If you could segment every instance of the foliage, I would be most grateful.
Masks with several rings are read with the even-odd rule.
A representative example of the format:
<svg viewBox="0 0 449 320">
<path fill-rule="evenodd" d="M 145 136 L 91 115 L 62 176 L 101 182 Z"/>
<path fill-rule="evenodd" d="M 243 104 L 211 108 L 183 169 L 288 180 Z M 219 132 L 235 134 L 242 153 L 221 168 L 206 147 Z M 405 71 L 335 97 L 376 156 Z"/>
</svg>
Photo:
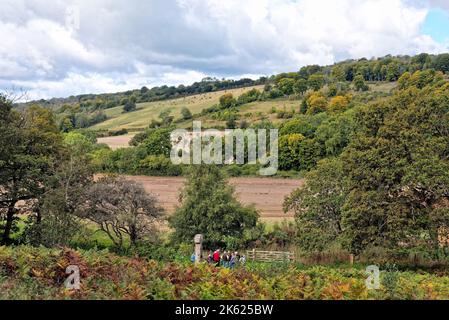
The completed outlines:
<svg viewBox="0 0 449 320">
<path fill-rule="evenodd" d="M 54 117 L 50 110 L 35 106 L 29 108 L 22 114 L 12 110 L 9 102 L 0 96 L 0 210 L 5 211 L 5 215 L 1 214 L 2 224 L 4 221 L 1 243 L 7 245 L 10 241 L 10 234 L 18 213 L 16 206 L 19 201 L 29 201 L 37 199 L 44 194 L 49 179 L 63 152 L 62 137 L 55 123 Z"/>
<path fill-rule="evenodd" d="M 341 209 L 347 194 L 344 183 L 343 167 L 341 162 L 337 159 L 326 159 L 319 162 L 317 168 L 306 175 L 306 184 L 302 187 L 295 190 L 290 196 L 285 199 L 284 206 L 285 211 L 293 210 L 295 213 L 295 218 L 298 230 L 297 236 L 299 245 L 304 249 L 309 251 L 325 249 L 340 238 L 343 232 L 341 220 Z"/>
<path fill-rule="evenodd" d="M 286 78 L 282 78 L 278 83 L 278 89 L 285 95 L 289 95 L 293 94 L 294 91 L 295 81 L 294 79 Z"/>
<path fill-rule="evenodd" d="M 353 81 L 355 90 L 358 91 L 365 91 L 369 90 L 368 84 L 367 86 L 366 84 L 363 75 L 359 74 L 357 75 L 356 75 Z"/>
<path fill-rule="evenodd" d="M 348 108 L 349 104 L 349 100 L 347 96 L 335 96 L 330 100 L 328 108 L 329 113 L 338 113 L 344 111 Z"/>
<path fill-rule="evenodd" d="M 449 144 L 449 108 L 448 83 L 443 81 L 437 73 L 429 72 L 435 76 L 431 80 L 425 72 L 417 71 L 414 75 L 404 76 L 402 83 L 407 83 L 390 98 L 353 109 L 322 122 L 316 131 L 315 136 L 328 156 L 342 155 L 338 159 L 324 161 L 306 177 L 306 186 L 292 194 L 286 204 L 287 208 L 294 209 L 300 226 L 310 228 L 305 232 L 298 232 L 303 247 L 311 249 L 319 243 L 324 246 L 328 241 L 334 241 L 356 253 L 361 253 L 370 246 L 408 250 L 419 245 L 436 254 L 440 246 L 444 246 L 448 228 Z M 325 224 L 338 220 L 338 234 L 332 233 Z M 321 235 L 332 237 L 321 242 Z M 282 155 L 283 143 L 280 137 L 280 151 Z"/>
<path fill-rule="evenodd" d="M 158 129 L 149 130 L 146 139 L 143 140 L 142 145 L 145 149 L 148 155 L 164 155 L 169 158 L 170 154 L 171 148 L 172 147 L 170 139 L 170 135 L 173 129 L 174 128 L 162 128 Z"/>
<path fill-rule="evenodd" d="M 159 205 L 155 196 L 146 192 L 141 184 L 121 178 L 103 177 L 88 189 L 85 195 L 86 201 L 78 207 L 78 215 L 97 224 L 100 228 L 114 243 L 117 247 L 123 247 L 126 242 L 125 238 L 129 239 L 131 245 L 135 246 L 138 241 L 155 233 L 154 225 L 162 216 L 163 210 Z"/>
<path fill-rule="evenodd" d="M 447 155 L 449 154 L 449 106 L 448 83 L 418 89 L 414 87 L 400 91 L 391 99 L 361 109 L 357 116 L 357 126 L 359 131 L 343 154 L 344 167 L 349 183 L 349 195 L 344 207 L 344 221 L 348 240 L 353 250 L 361 250 L 369 244 L 375 244 L 385 247 L 397 246 L 399 241 L 405 246 L 411 246 L 424 241 L 433 247 L 438 246 L 437 236 L 439 228 L 447 227 L 449 222 L 445 217 L 448 208 L 442 204 L 448 199 L 449 173 L 449 163 Z"/>
<path fill-rule="evenodd" d="M 151 176 L 178 176 L 182 174 L 182 166 L 172 164 L 171 160 L 163 155 L 150 155 L 141 160 L 140 161 L 137 169 L 139 174 L 143 174 Z"/>
<path fill-rule="evenodd" d="M 231 270 L 202 264 L 194 266 L 186 262 L 167 262 L 163 263 L 148 259 L 121 257 L 104 251 L 62 250 L 35 248 L 21 246 L 16 248 L 0 248 L 0 299 L 50 299 L 93 300 L 129 299 L 138 300 L 170 299 L 195 300 L 199 299 L 290 300 L 323 299 L 343 300 L 388 299 L 417 299 L 422 300 L 449 299 L 449 277 L 423 273 L 403 272 L 390 268 L 381 271 L 381 286 L 379 290 L 368 290 L 365 285 L 366 274 L 364 269 L 337 268 L 317 266 L 307 268 L 290 265 L 250 264 Z M 67 276 L 65 272 L 68 265 L 76 265 L 80 267 L 81 290 L 70 290 L 63 287 Z"/>
<path fill-rule="evenodd" d="M 192 118 L 192 114 L 188 108 L 185 107 L 181 109 L 181 113 L 183 121 L 184 120 L 188 120 Z"/>
<path fill-rule="evenodd" d="M 123 109 L 124 112 L 126 113 L 134 111 L 137 109 L 136 104 L 134 101 L 127 101 L 124 106 Z"/>
<path fill-rule="evenodd" d="M 327 100 L 321 93 L 315 92 L 314 91 L 307 99 L 307 110 L 306 112 L 308 115 L 312 115 L 326 111 L 327 105 Z"/>
<path fill-rule="evenodd" d="M 232 107 L 236 105 L 236 101 L 232 94 L 233 93 L 227 93 L 223 95 L 222 95 L 219 100 L 220 106 L 225 109 L 231 108 Z"/>
<path fill-rule="evenodd" d="M 217 167 L 210 165 L 193 166 L 189 175 L 185 186 L 180 196 L 181 205 L 169 219 L 170 225 L 174 229 L 173 238 L 176 242 L 189 242 L 193 240 L 194 235 L 200 233 L 204 234 L 206 247 L 223 246 L 226 242 L 226 237 L 232 237 L 236 239 L 241 239 L 245 230 L 253 228 L 257 224 L 258 215 L 254 208 L 241 205 L 235 198 L 233 189 L 227 182 L 221 171 Z"/>
<path fill-rule="evenodd" d="M 93 182 L 93 169 L 90 163 L 90 157 L 89 152 L 94 151 L 94 144 L 85 136 L 80 133 L 71 132 L 65 135 L 64 142 L 66 149 L 65 155 L 55 167 L 52 176 L 47 180 L 46 191 L 38 201 L 34 215 L 28 212 L 27 220 L 28 224 L 25 229 L 22 236 L 22 241 L 36 245 L 43 245 L 48 247 L 65 246 L 69 244 L 73 237 L 80 229 L 80 222 L 75 213 L 79 204 L 85 200 L 84 195 L 85 189 L 89 187 Z"/>
<path fill-rule="evenodd" d="M 282 170 L 295 170 L 299 171 L 304 170 L 308 170 L 315 166 L 317 160 L 320 154 L 320 148 L 314 139 L 306 139 L 302 134 L 293 133 L 295 134 L 284 135 L 279 138 L 279 168 Z"/>
<path fill-rule="evenodd" d="M 319 74 L 312 74 L 308 79 L 307 86 L 311 89 L 315 91 L 317 91 L 321 89 L 324 85 L 325 82 L 324 77 L 323 75 Z"/>
</svg>

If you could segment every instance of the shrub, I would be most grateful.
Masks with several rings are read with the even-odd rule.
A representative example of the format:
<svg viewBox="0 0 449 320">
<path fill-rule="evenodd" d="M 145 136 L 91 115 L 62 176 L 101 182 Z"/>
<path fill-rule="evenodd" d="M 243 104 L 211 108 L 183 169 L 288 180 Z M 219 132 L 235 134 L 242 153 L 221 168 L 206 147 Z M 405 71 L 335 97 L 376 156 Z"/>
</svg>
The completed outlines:
<svg viewBox="0 0 449 320">
<path fill-rule="evenodd" d="M 182 174 L 182 168 L 180 165 L 176 165 L 172 164 L 171 160 L 163 155 L 149 155 L 144 159 L 140 161 L 138 167 L 138 171 L 140 174 L 160 176 L 178 176 Z"/>
</svg>

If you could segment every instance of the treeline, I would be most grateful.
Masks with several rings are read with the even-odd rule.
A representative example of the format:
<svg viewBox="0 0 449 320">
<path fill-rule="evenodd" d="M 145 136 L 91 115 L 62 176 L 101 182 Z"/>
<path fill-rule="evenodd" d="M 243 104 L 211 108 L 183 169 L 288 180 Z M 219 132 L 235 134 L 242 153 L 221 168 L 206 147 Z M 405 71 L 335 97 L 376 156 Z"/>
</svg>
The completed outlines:
<svg viewBox="0 0 449 320">
<path fill-rule="evenodd" d="M 106 114 L 100 110 L 94 111 L 90 111 L 87 109 L 83 108 L 79 105 L 65 105 L 56 111 L 56 118 L 57 124 L 59 128 L 62 132 L 69 132 L 75 129 L 80 129 L 87 128 L 101 122 L 105 121 L 107 118 Z"/>
<path fill-rule="evenodd" d="M 404 73 L 408 72 L 412 73 L 431 69 L 445 73 L 449 72 L 449 54 L 431 55 L 424 53 L 413 57 L 407 56 L 388 56 L 369 60 L 364 58 L 357 60 L 350 60 L 342 62 L 329 66 L 323 66 L 313 65 L 302 67 L 298 72 L 282 73 L 271 77 L 267 80 L 265 91 L 270 92 L 270 98 L 276 98 L 285 95 L 290 95 L 294 94 L 301 95 L 310 90 L 317 91 L 326 85 L 330 86 L 328 90 L 333 91 L 343 87 L 347 86 L 347 82 L 352 82 L 357 91 L 366 91 L 368 88 L 364 81 L 377 82 L 384 81 L 393 82 L 398 80 Z"/>
</svg>

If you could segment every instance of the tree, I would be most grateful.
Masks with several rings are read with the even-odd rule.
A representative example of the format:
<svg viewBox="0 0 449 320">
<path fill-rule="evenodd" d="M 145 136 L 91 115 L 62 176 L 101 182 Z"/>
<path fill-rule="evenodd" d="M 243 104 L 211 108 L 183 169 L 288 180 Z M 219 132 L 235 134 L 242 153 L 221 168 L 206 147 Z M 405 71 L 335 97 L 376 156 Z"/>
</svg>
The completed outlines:
<svg viewBox="0 0 449 320">
<path fill-rule="evenodd" d="M 336 66 L 332 68 L 331 74 L 333 78 L 337 81 L 345 81 L 346 79 L 346 74 L 344 68 L 340 65 L 336 65 Z"/>
<path fill-rule="evenodd" d="M 297 234 L 299 246 L 307 251 L 323 250 L 327 248 L 333 243 L 339 243 L 341 237 L 343 233 L 342 220 L 342 207 L 347 195 L 342 163 L 339 159 L 326 159 L 319 162 L 317 168 L 306 175 L 304 186 L 301 187 L 292 192 L 284 201 L 284 211 L 287 212 L 291 210 L 295 212 L 295 219 L 298 230 Z"/>
<path fill-rule="evenodd" d="M 295 80 L 290 78 L 282 78 L 278 83 L 278 87 L 281 92 L 285 95 L 290 95 L 294 93 Z"/>
<path fill-rule="evenodd" d="M 284 122 L 279 129 L 279 133 L 282 137 L 282 135 L 296 134 L 300 134 L 306 137 L 312 137 L 316 129 L 310 122 L 308 118 L 310 117 L 301 117 L 299 118 L 294 119 Z"/>
<path fill-rule="evenodd" d="M 243 238 L 244 232 L 255 227 L 258 220 L 258 214 L 253 207 L 244 206 L 237 201 L 234 195 L 234 190 L 227 182 L 222 172 L 218 167 L 211 165 L 202 165 L 198 166 L 194 166 L 189 174 L 185 185 L 180 195 L 180 199 L 181 205 L 169 219 L 170 225 L 174 230 L 173 239 L 177 242 L 191 242 L 195 234 L 199 233 L 204 234 L 206 247 L 211 248 L 217 246 L 223 246 L 231 238 L 238 240 Z"/>
<path fill-rule="evenodd" d="M 4 97 L 0 97 L 0 207 L 5 210 L 5 221 L 1 243 L 6 244 L 10 243 L 10 235 L 14 225 L 17 212 L 16 206 L 17 202 L 22 200 L 27 201 L 37 199 L 44 193 L 48 178 L 52 173 L 52 169 L 62 150 L 62 137 L 55 123 L 53 115 L 50 110 L 34 106 L 30 107 L 20 114 L 12 110 L 11 105 Z"/>
<path fill-rule="evenodd" d="M 74 235 L 80 228 L 80 222 L 75 213 L 78 205 L 84 201 L 83 198 L 84 190 L 90 186 L 93 182 L 93 170 L 91 164 L 89 153 L 93 151 L 94 145 L 92 141 L 85 136 L 79 133 L 72 132 L 65 135 L 64 142 L 64 151 L 55 163 L 54 162 L 51 174 L 45 183 L 45 191 L 38 201 L 35 206 L 34 214 L 28 214 L 28 224 L 24 231 L 24 240 L 34 245 L 43 245 L 48 247 L 61 246 L 68 246 Z"/>
<path fill-rule="evenodd" d="M 85 195 L 86 201 L 80 208 L 78 214 L 82 217 L 90 220 L 99 225 L 100 229 L 111 239 L 116 246 L 123 247 L 126 243 L 126 239 L 130 240 L 131 245 L 135 246 L 139 240 L 149 237 L 155 233 L 155 223 L 161 220 L 164 210 L 160 207 L 156 197 L 146 192 L 141 184 L 121 178 L 106 177 L 101 179 L 90 188 Z"/>
<path fill-rule="evenodd" d="M 135 111 L 137 107 L 136 106 L 135 102 L 129 100 L 129 101 L 126 102 L 123 108 L 123 109 L 125 113 Z"/>
<path fill-rule="evenodd" d="M 192 118 L 192 114 L 188 108 L 184 107 L 181 110 L 181 115 L 183 120 L 188 120 Z"/>
<path fill-rule="evenodd" d="M 307 83 L 309 88 L 310 88 L 315 91 L 317 91 L 321 89 L 324 85 L 325 81 L 324 80 L 324 76 L 321 74 L 314 74 L 310 76 Z"/>
<path fill-rule="evenodd" d="M 236 105 L 236 101 L 232 94 L 233 93 L 227 93 L 223 95 L 219 98 L 219 100 L 220 106 L 224 109 L 230 108 Z"/>
<path fill-rule="evenodd" d="M 161 119 L 161 125 L 166 127 L 170 125 L 173 121 L 174 117 L 170 115 L 171 113 L 171 109 L 166 109 L 162 111 L 161 111 L 158 117 Z"/>
<path fill-rule="evenodd" d="M 345 235 L 349 248 L 354 252 L 359 252 L 372 245 L 396 249 L 400 241 L 403 247 L 419 244 L 438 247 L 438 231 L 449 226 L 449 210 L 447 205 L 449 197 L 449 103 L 449 83 L 438 83 L 433 87 L 428 86 L 421 90 L 414 87 L 399 91 L 390 99 L 362 108 L 357 117 L 358 132 L 342 155 L 344 173 L 348 176 L 348 196 L 343 208 L 343 223 L 345 227 Z"/>
<path fill-rule="evenodd" d="M 369 90 L 368 84 L 367 86 L 364 79 L 364 78 L 361 74 L 357 74 L 354 79 L 353 81 L 354 83 L 354 87 L 356 91 L 365 91 Z"/>
<path fill-rule="evenodd" d="M 279 168 L 283 170 L 295 170 L 299 171 L 304 170 L 309 170 L 316 165 L 320 155 L 320 149 L 315 140 L 306 138 L 300 134 L 290 134 L 288 135 L 284 135 L 279 138 Z"/>
<path fill-rule="evenodd" d="M 449 54 L 447 53 L 443 54 L 441 54 L 436 57 L 433 63 L 433 67 L 438 71 L 445 72 L 443 73 L 448 73 L 449 71 Z"/>
<path fill-rule="evenodd" d="M 319 113 L 326 111 L 327 105 L 327 101 L 325 97 L 320 93 L 319 92 L 315 92 L 311 94 L 307 100 L 307 104 L 308 106 L 306 114 L 311 115 Z"/>
<path fill-rule="evenodd" d="M 307 92 L 308 87 L 307 85 L 307 81 L 304 79 L 299 79 L 295 82 L 294 87 L 294 91 L 296 94 L 303 95 Z"/>
<path fill-rule="evenodd" d="M 172 146 L 170 138 L 170 135 L 172 131 L 172 128 L 161 128 L 149 130 L 147 138 L 142 141 L 142 145 L 143 145 L 146 151 L 147 155 L 163 155 L 169 157 Z"/>
<path fill-rule="evenodd" d="M 349 99 L 345 96 L 336 96 L 331 99 L 329 103 L 328 110 L 331 113 L 338 113 L 344 111 L 348 108 L 349 104 Z"/>
<path fill-rule="evenodd" d="M 317 127 L 315 134 L 317 140 L 321 145 L 322 153 L 327 156 L 339 156 L 348 145 L 354 133 L 356 132 L 355 117 L 356 110 L 352 109 L 325 120 Z"/>
</svg>

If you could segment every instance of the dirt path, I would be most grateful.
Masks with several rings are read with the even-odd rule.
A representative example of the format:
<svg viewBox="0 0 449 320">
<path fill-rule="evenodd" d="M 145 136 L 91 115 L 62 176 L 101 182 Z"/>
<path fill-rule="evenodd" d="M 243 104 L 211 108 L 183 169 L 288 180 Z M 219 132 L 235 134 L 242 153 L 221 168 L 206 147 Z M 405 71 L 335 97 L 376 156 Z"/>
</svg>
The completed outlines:
<svg viewBox="0 0 449 320">
<path fill-rule="evenodd" d="M 297 188 L 303 184 L 303 180 L 291 179 L 267 178 L 251 178 L 243 177 L 241 178 L 231 178 L 230 183 L 235 186 L 236 193 L 240 201 L 246 204 L 254 204 L 260 212 L 263 219 L 268 221 L 275 220 L 282 220 L 283 218 L 292 217 L 293 213 L 283 214 L 282 205 L 284 198 Z M 147 191 L 156 195 L 168 212 L 172 212 L 178 203 L 178 196 L 184 182 L 184 178 L 180 177 L 159 177 L 137 176 L 128 176 L 126 178 L 142 183 Z"/>
</svg>

